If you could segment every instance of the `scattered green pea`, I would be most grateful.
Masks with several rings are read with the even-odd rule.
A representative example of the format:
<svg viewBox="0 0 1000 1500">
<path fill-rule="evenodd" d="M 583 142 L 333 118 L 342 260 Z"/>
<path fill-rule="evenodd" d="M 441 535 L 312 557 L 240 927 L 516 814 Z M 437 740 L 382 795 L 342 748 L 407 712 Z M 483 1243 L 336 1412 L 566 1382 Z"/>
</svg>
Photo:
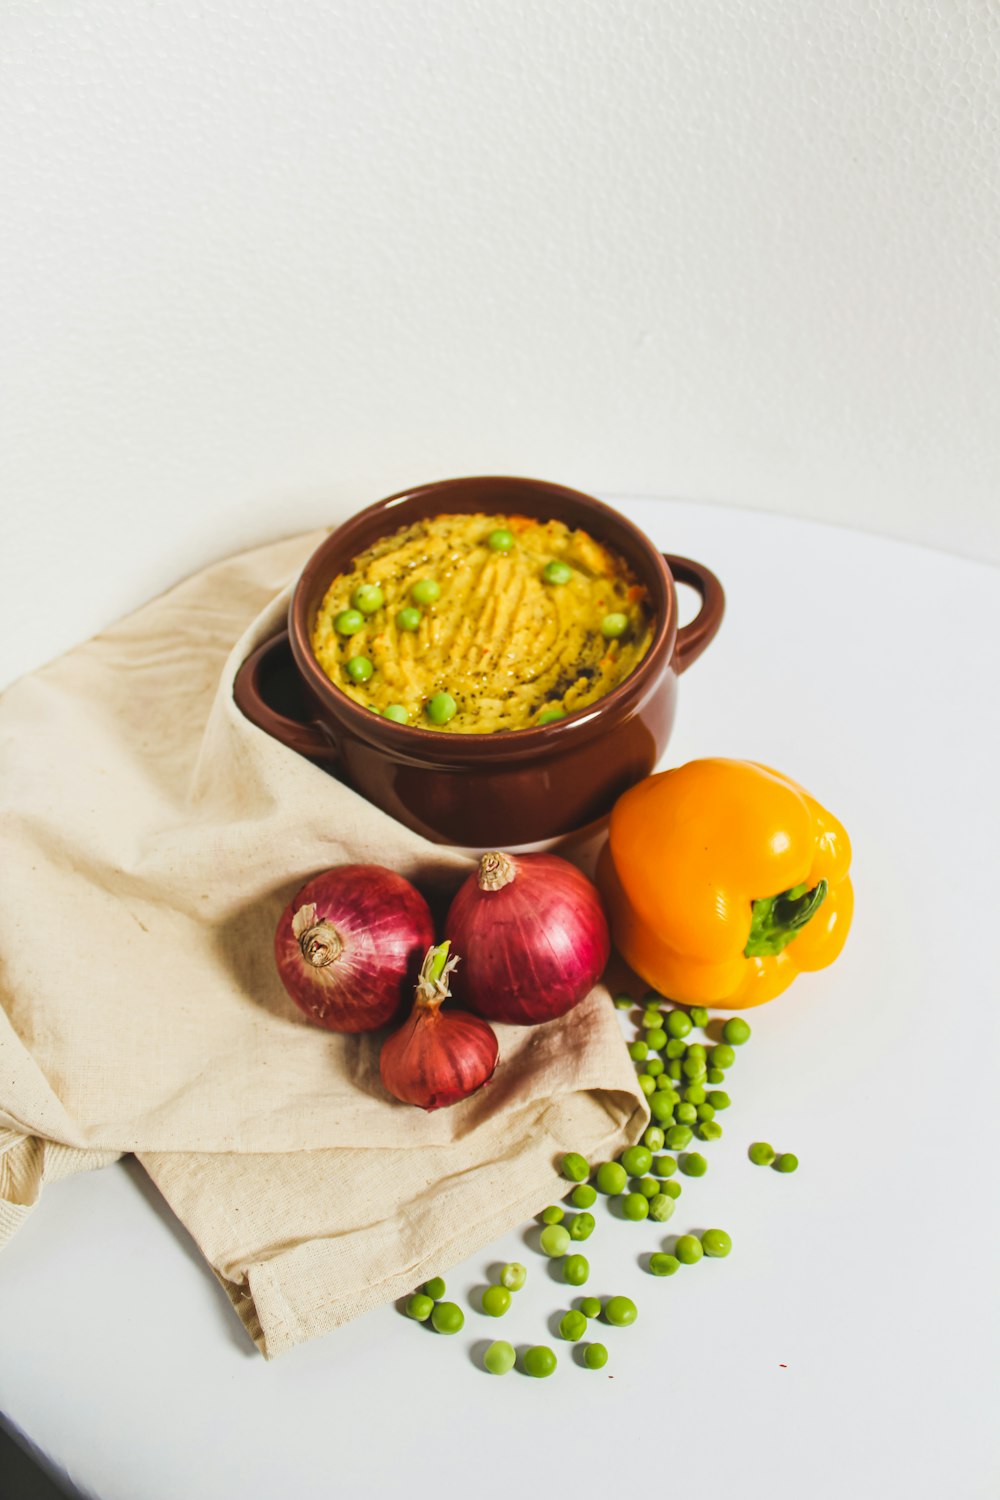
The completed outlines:
<svg viewBox="0 0 1000 1500">
<path fill-rule="evenodd" d="M 561 1223 L 565 1216 L 565 1212 L 560 1206 L 552 1205 L 542 1211 L 540 1217 L 542 1222 L 547 1225 L 553 1225 Z"/>
<path fill-rule="evenodd" d="M 367 681 L 372 677 L 374 669 L 371 661 L 366 657 L 359 655 L 348 660 L 345 666 L 345 670 L 352 681 L 359 683 Z"/>
<path fill-rule="evenodd" d="M 457 711 L 457 702 L 448 692 L 441 692 L 431 696 L 426 705 L 426 712 L 429 719 L 435 724 L 442 725 L 450 721 Z"/>
<path fill-rule="evenodd" d="M 751 1026 L 741 1017 L 732 1017 L 725 1023 L 722 1034 L 725 1042 L 734 1046 L 743 1045 L 748 1041 L 751 1035 Z"/>
<path fill-rule="evenodd" d="M 706 1059 L 706 1048 L 700 1043 L 695 1042 L 686 1046 L 686 1055 L 691 1058 L 697 1058 L 703 1061 Z"/>
<path fill-rule="evenodd" d="M 684 1102 L 676 1106 L 675 1111 L 675 1118 L 679 1124 L 688 1125 L 694 1125 L 698 1117 L 696 1105 Z"/>
<path fill-rule="evenodd" d="M 579 1242 L 588 1239 L 596 1227 L 595 1217 L 590 1212 L 583 1212 L 573 1216 L 569 1224 L 569 1232 L 572 1239 Z"/>
<path fill-rule="evenodd" d="M 692 1007 L 689 1013 L 693 1025 L 700 1028 L 704 1028 L 708 1024 L 709 1016 L 707 1009 L 700 1007 Z"/>
<path fill-rule="evenodd" d="M 383 711 L 383 716 L 394 722 L 404 724 L 408 722 L 408 716 L 406 708 L 402 705 L 398 704 L 389 704 Z"/>
<path fill-rule="evenodd" d="M 490 533 L 487 539 L 487 544 L 491 550 L 502 553 L 510 551 L 514 545 L 514 536 L 508 529 L 500 528 Z"/>
<path fill-rule="evenodd" d="M 698 1128 L 698 1136 L 704 1141 L 708 1142 L 720 1139 L 723 1133 L 723 1128 L 718 1122 L 712 1119 L 708 1119 L 699 1124 Z"/>
<path fill-rule="evenodd" d="M 443 1279 L 439 1277 L 434 1277 L 425 1284 L 423 1290 L 426 1295 L 430 1297 L 435 1301 L 442 1299 L 446 1294 L 446 1285 Z"/>
<path fill-rule="evenodd" d="M 557 1358 L 553 1351 L 547 1346 L 533 1346 L 526 1351 L 523 1357 L 523 1367 L 526 1374 L 536 1378 L 544 1378 L 551 1375 L 557 1367 Z"/>
<path fill-rule="evenodd" d="M 681 1038 L 671 1037 L 666 1044 L 663 1050 L 667 1059 L 671 1061 L 675 1060 L 682 1059 L 686 1053 L 687 1048 L 685 1043 Z"/>
<path fill-rule="evenodd" d="M 658 1091 L 650 1098 L 649 1103 L 650 1112 L 654 1120 L 662 1127 L 669 1127 L 673 1122 L 673 1103 L 666 1092 Z"/>
<path fill-rule="evenodd" d="M 664 1132 L 658 1125 L 650 1125 L 645 1129 L 642 1139 L 642 1143 L 653 1153 L 661 1150 L 664 1143 Z"/>
<path fill-rule="evenodd" d="M 614 1006 L 619 1009 L 631 1009 L 635 1003 L 633 997 L 627 994 L 621 994 L 613 998 Z"/>
<path fill-rule="evenodd" d="M 579 1286 L 585 1284 L 589 1277 L 589 1262 L 585 1256 L 577 1253 L 566 1257 L 562 1267 L 564 1279 L 568 1285 Z"/>
<path fill-rule="evenodd" d="M 636 1181 L 634 1185 L 634 1190 L 641 1193 L 648 1199 L 654 1198 L 660 1190 L 659 1184 L 653 1177 L 647 1176 Z"/>
<path fill-rule="evenodd" d="M 410 589 L 410 595 L 416 605 L 425 606 L 432 604 L 439 598 L 441 591 L 440 584 L 435 580 L 427 578 L 414 581 Z"/>
<path fill-rule="evenodd" d="M 699 1177 L 704 1175 L 709 1167 L 706 1159 L 698 1152 L 683 1154 L 680 1158 L 679 1163 L 681 1172 L 690 1177 Z"/>
<path fill-rule="evenodd" d="M 543 1253 L 551 1258 L 556 1258 L 566 1254 L 571 1244 L 571 1237 L 567 1229 L 560 1225 L 549 1225 L 541 1231 L 540 1244 Z"/>
<path fill-rule="evenodd" d="M 666 1192 L 661 1192 L 649 1200 L 649 1217 L 655 1222 L 662 1223 L 667 1222 L 675 1210 L 676 1200 Z"/>
<path fill-rule="evenodd" d="M 673 1179 L 665 1181 L 662 1185 L 662 1191 L 667 1195 L 675 1199 L 680 1198 L 682 1191 L 682 1187 L 681 1183 Z"/>
<path fill-rule="evenodd" d="M 376 584 L 359 584 L 353 592 L 351 600 L 352 605 L 365 616 L 373 614 L 384 606 L 384 597 L 382 589 Z"/>
<path fill-rule="evenodd" d="M 648 1215 L 648 1200 L 643 1194 L 636 1192 L 631 1192 L 623 1196 L 621 1205 L 623 1217 L 637 1222 L 645 1219 Z"/>
<path fill-rule="evenodd" d="M 629 1044 L 628 1051 L 633 1061 L 638 1062 L 644 1062 L 648 1056 L 649 1049 L 647 1043 L 640 1039 Z"/>
<path fill-rule="evenodd" d="M 507 1312 L 511 1304 L 511 1291 L 502 1285 L 491 1285 L 486 1288 L 482 1295 L 482 1309 L 484 1313 L 492 1317 L 499 1317 Z"/>
<path fill-rule="evenodd" d="M 596 1176 L 596 1185 L 599 1191 L 609 1196 L 616 1195 L 624 1191 L 628 1178 L 627 1170 L 618 1162 L 605 1162 L 599 1166 Z"/>
<path fill-rule="evenodd" d="M 551 706 L 542 710 L 539 714 L 536 723 L 541 726 L 556 722 L 566 717 L 566 711 L 555 706 Z"/>
<path fill-rule="evenodd" d="M 645 1062 L 645 1070 L 648 1075 L 657 1078 L 664 1073 L 665 1065 L 661 1058 L 651 1057 Z"/>
<path fill-rule="evenodd" d="M 715 1107 L 706 1101 L 697 1105 L 697 1118 L 702 1123 L 714 1121 L 715 1111 Z"/>
<path fill-rule="evenodd" d="M 505 1263 L 500 1273 L 500 1283 L 511 1292 L 519 1290 L 524 1286 L 527 1276 L 527 1269 L 522 1263 Z"/>
<path fill-rule="evenodd" d="M 701 1237 L 701 1242 L 705 1255 L 714 1258 L 723 1258 L 729 1255 L 732 1247 L 731 1237 L 726 1231 L 717 1228 L 706 1230 Z"/>
<path fill-rule="evenodd" d="M 668 1038 L 666 1032 L 660 1027 L 648 1030 L 646 1034 L 647 1043 L 650 1048 L 657 1051 L 666 1046 Z"/>
<path fill-rule="evenodd" d="M 580 1303 L 580 1311 L 589 1319 L 595 1319 L 600 1316 L 602 1309 L 600 1299 L 592 1296 L 588 1296 L 583 1298 Z"/>
<path fill-rule="evenodd" d="M 648 1008 L 643 1014 L 641 1020 L 642 1027 L 647 1030 L 660 1028 L 662 1024 L 662 1019 L 659 1010 L 652 1008 Z"/>
<path fill-rule="evenodd" d="M 682 1064 L 681 1060 L 679 1059 L 672 1059 L 667 1063 L 666 1072 L 669 1078 L 674 1081 L 678 1081 L 683 1077 Z"/>
<path fill-rule="evenodd" d="M 707 1071 L 706 1078 L 709 1083 L 715 1085 L 719 1084 L 725 1081 L 725 1075 L 723 1070 L 717 1067 L 710 1067 Z"/>
<path fill-rule="evenodd" d="M 437 1332 L 443 1334 L 456 1334 L 464 1327 L 464 1315 L 461 1309 L 456 1303 L 445 1301 L 437 1301 L 431 1314 L 431 1323 Z"/>
<path fill-rule="evenodd" d="M 665 1029 L 672 1039 L 681 1039 L 688 1035 L 692 1029 L 692 1020 L 685 1011 L 675 1009 L 670 1012 L 665 1019 Z"/>
<path fill-rule="evenodd" d="M 599 1342 L 595 1342 L 588 1345 L 584 1352 L 584 1363 L 590 1369 L 599 1369 L 604 1367 L 608 1361 L 608 1352 L 606 1346 Z"/>
<path fill-rule="evenodd" d="M 422 616 L 418 608 L 411 606 L 405 606 L 398 611 L 395 617 L 395 622 L 397 629 L 403 632 L 416 632 L 419 628 Z"/>
<path fill-rule="evenodd" d="M 562 1175 L 568 1180 L 576 1183 L 585 1182 L 589 1176 L 590 1170 L 588 1161 L 582 1154 L 575 1152 L 569 1152 L 562 1157 L 561 1166 Z"/>
<path fill-rule="evenodd" d="M 687 1234 L 679 1237 L 675 1246 L 675 1256 L 683 1264 L 694 1264 L 701 1260 L 704 1253 L 701 1242 L 695 1235 Z"/>
<path fill-rule="evenodd" d="M 588 1320 L 582 1312 L 574 1310 L 569 1310 L 563 1316 L 559 1325 L 560 1336 L 566 1341 L 577 1342 L 584 1337 L 588 1329 Z"/>
<path fill-rule="evenodd" d="M 702 1084 L 688 1084 L 684 1090 L 684 1098 L 685 1102 L 699 1106 L 705 1102 L 706 1098 L 706 1090 Z"/>
<path fill-rule="evenodd" d="M 666 1145 L 673 1151 L 681 1151 L 689 1144 L 694 1136 L 689 1126 L 679 1124 L 670 1128 L 666 1133 Z"/>
<path fill-rule="evenodd" d="M 797 1156 L 792 1153 L 781 1153 L 774 1162 L 774 1169 L 783 1173 L 790 1173 L 795 1171 L 799 1164 Z"/>
<path fill-rule="evenodd" d="M 570 1196 L 570 1201 L 575 1208 L 582 1209 L 589 1209 L 595 1202 L 597 1198 L 596 1189 L 588 1183 L 582 1183 L 573 1190 Z"/>
<path fill-rule="evenodd" d="M 680 1266 L 680 1262 L 675 1255 L 664 1253 L 656 1253 L 650 1256 L 649 1267 L 651 1274 L 661 1277 L 671 1276 L 675 1274 Z"/>
<path fill-rule="evenodd" d="M 767 1142 L 756 1142 L 750 1145 L 748 1152 L 749 1158 L 753 1164 L 763 1166 L 770 1165 L 775 1159 L 776 1154 L 773 1147 Z"/>
<path fill-rule="evenodd" d="M 711 1104 L 716 1111 L 723 1110 L 730 1107 L 731 1102 L 730 1097 L 725 1091 L 717 1090 L 713 1090 L 708 1093 L 707 1098 L 707 1102 Z"/>
<path fill-rule="evenodd" d="M 571 567 L 561 560 L 551 560 L 544 568 L 542 572 L 543 580 L 548 584 L 556 586 L 562 586 L 566 584 L 572 579 L 573 571 Z"/>
<path fill-rule="evenodd" d="M 735 1062 L 735 1050 L 726 1043 L 720 1043 L 710 1049 L 709 1058 L 715 1068 L 724 1070 L 732 1067 Z"/>
<path fill-rule="evenodd" d="M 492 1343 L 485 1352 L 483 1358 L 484 1367 L 490 1374 L 501 1375 L 508 1373 L 513 1367 L 516 1359 L 515 1351 L 512 1345 L 504 1340 L 499 1340 Z"/>
<path fill-rule="evenodd" d="M 660 1155 L 655 1158 L 652 1165 L 653 1172 L 660 1178 L 664 1178 L 673 1176 L 677 1170 L 677 1165 L 676 1158 L 670 1155 Z"/>
<path fill-rule="evenodd" d="M 348 609 L 339 612 L 334 618 L 333 623 L 336 632 L 345 636 L 350 636 L 358 632 L 364 626 L 364 617 L 358 609 Z"/>
<path fill-rule="evenodd" d="M 604 1316 L 607 1322 L 613 1326 L 622 1327 L 632 1325 L 637 1319 L 637 1309 L 635 1303 L 626 1296 L 618 1295 L 610 1298 L 604 1306 Z"/>
<path fill-rule="evenodd" d="M 629 620 L 626 614 L 618 612 L 613 612 L 604 616 L 601 623 L 601 633 L 608 640 L 618 639 L 625 635 L 629 626 Z"/>
<path fill-rule="evenodd" d="M 652 1160 L 652 1153 L 646 1146 L 634 1145 L 622 1151 L 618 1159 L 628 1175 L 634 1177 L 640 1177 L 648 1173 Z"/>
<path fill-rule="evenodd" d="M 657 1075 L 657 1089 L 667 1091 L 673 1089 L 674 1082 L 667 1071 L 667 1066 L 664 1065 L 660 1074 Z M 673 1102 L 677 1102 L 675 1097 Z"/>
<path fill-rule="evenodd" d="M 652 1096 L 656 1091 L 656 1079 L 651 1075 L 647 1073 L 639 1073 L 637 1076 L 637 1083 L 644 1094 L 648 1097 Z"/>
<path fill-rule="evenodd" d="M 682 1064 L 682 1075 L 692 1083 L 700 1082 L 705 1079 L 707 1071 L 704 1061 L 699 1057 L 686 1056 Z"/>
<path fill-rule="evenodd" d="M 424 1322 L 430 1316 L 434 1306 L 434 1299 L 425 1294 L 415 1293 L 408 1300 L 405 1307 L 406 1315 L 414 1320 Z"/>
</svg>

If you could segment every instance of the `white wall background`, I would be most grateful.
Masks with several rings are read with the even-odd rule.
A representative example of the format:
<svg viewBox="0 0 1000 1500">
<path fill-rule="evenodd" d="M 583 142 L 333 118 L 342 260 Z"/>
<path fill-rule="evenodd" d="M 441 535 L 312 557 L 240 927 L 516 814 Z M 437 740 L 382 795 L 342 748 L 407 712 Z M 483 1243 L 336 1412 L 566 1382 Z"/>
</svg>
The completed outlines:
<svg viewBox="0 0 1000 1500">
<path fill-rule="evenodd" d="M 212 556 L 338 515 L 411 482 L 463 472 L 522 471 L 606 494 L 670 494 L 826 518 L 1000 559 L 999 194 L 1000 10 L 984 0 L 334 0 L 7 0 L 0 15 L 3 504 L 4 661 L 23 671 Z M 69 611 L 53 603 L 82 570 L 90 586 Z"/>
</svg>

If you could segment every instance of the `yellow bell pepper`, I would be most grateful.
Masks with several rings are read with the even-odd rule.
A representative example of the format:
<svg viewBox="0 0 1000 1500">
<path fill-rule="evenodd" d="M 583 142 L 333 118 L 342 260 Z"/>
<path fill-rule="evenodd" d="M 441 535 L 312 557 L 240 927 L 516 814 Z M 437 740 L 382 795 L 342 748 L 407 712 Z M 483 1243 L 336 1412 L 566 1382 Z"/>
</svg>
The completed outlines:
<svg viewBox="0 0 1000 1500">
<path fill-rule="evenodd" d="M 620 797 L 611 814 L 608 840 L 599 859 L 598 882 L 608 903 L 615 946 L 638 975 L 660 993 L 681 1004 L 741 1009 L 764 1003 L 785 990 L 799 972 L 824 968 L 838 956 L 847 937 L 853 909 L 849 839 L 842 825 L 797 784 L 765 766 L 743 761 L 707 758 L 647 778 Z"/>
</svg>

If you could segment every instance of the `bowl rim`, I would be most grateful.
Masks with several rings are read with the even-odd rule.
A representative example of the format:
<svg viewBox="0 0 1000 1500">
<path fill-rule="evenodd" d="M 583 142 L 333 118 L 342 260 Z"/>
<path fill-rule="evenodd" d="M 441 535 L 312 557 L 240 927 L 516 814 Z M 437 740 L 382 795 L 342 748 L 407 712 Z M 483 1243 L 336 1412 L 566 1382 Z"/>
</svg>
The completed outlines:
<svg viewBox="0 0 1000 1500">
<path fill-rule="evenodd" d="M 603 721 L 619 707 L 638 709 L 652 690 L 651 675 L 672 658 L 677 629 L 677 604 L 673 577 L 664 556 L 638 526 L 613 507 L 591 495 L 548 481 L 512 475 L 470 475 L 425 483 L 404 489 L 357 511 L 334 528 L 307 559 L 294 586 L 289 602 L 288 631 L 294 659 L 309 688 L 335 721 L 343 718 L 353 733 L 376 746 L 395 748 L 403 755 L 433 748 L 435 761 L 460 761 L 468 759 L 521 759 L 559 743 L 566 747 L 584 742 L 603 730 Z M 552 495 L 581 507 L 586 514 L 607 518 L 632 539 L 637 552 L 646 556 L 661 587 L 664 607 L 658 610 L 657 628 L 647 654 L 619 685 L 592 703 L 552 723 L 490 733 L 453 731 L 444 733 L 386 719 L 355 703 L 325 675 L 312 650 L 305 619 L 307 598 L 313 591 L 317 574 L 324 571 L 328 555 L 341 550 L 343 534 L 383 514 L 392 522 L 394 512 L 408 502 L 439 493 L 444 499 L 469 485 L 482 484 L 525 487 L 536 496 Z M 475 514 L 480 505 L 442 507 L 443 514 Z M 383 535 L 405 523 L 386 526 Z"/>
</svg>

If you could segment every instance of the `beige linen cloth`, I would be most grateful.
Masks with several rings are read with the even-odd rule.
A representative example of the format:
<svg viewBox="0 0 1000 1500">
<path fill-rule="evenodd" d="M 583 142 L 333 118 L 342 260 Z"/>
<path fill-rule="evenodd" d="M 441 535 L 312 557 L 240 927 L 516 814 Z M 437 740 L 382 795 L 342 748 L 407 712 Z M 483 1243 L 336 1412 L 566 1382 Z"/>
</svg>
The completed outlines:
<svg viewBox="0 0 1000 1500">
<path fill-rule="evenodd" d="M 117 625 L 8 689 L 0 707 L 0 1245 L 23 1223 L 45 1182 L 134 1152 L 219 1277 L 252 1338 L 268 1358 L 409 1290 L 529 1217 L 552 1198 L 558 1154 L 570 1148 L 598 1155 L 636 1137 L 648 1116 L 606 991 L 598 987 L 570 1016 L 537 1028 L 499 1027 L 501 1064 L 489 1087 L 458 1106 L 428 1114 L 390 1100 L 378 1080 L 378 1036 L 344 1037 L 311 1026 L 287 997 L 274 969 L 271 940 L 279 913 L 301 883 L 319 869 L 349 860 L 387 864 L 443 898 L 472 867 L 463 854 L 427 842 L 244 720 L 232 700 L 233 674 L 252 648 L 281 627 L 293 578 L 324 533 L 316 532 L 253 550 L 205 569 Z"/>
</svg>

